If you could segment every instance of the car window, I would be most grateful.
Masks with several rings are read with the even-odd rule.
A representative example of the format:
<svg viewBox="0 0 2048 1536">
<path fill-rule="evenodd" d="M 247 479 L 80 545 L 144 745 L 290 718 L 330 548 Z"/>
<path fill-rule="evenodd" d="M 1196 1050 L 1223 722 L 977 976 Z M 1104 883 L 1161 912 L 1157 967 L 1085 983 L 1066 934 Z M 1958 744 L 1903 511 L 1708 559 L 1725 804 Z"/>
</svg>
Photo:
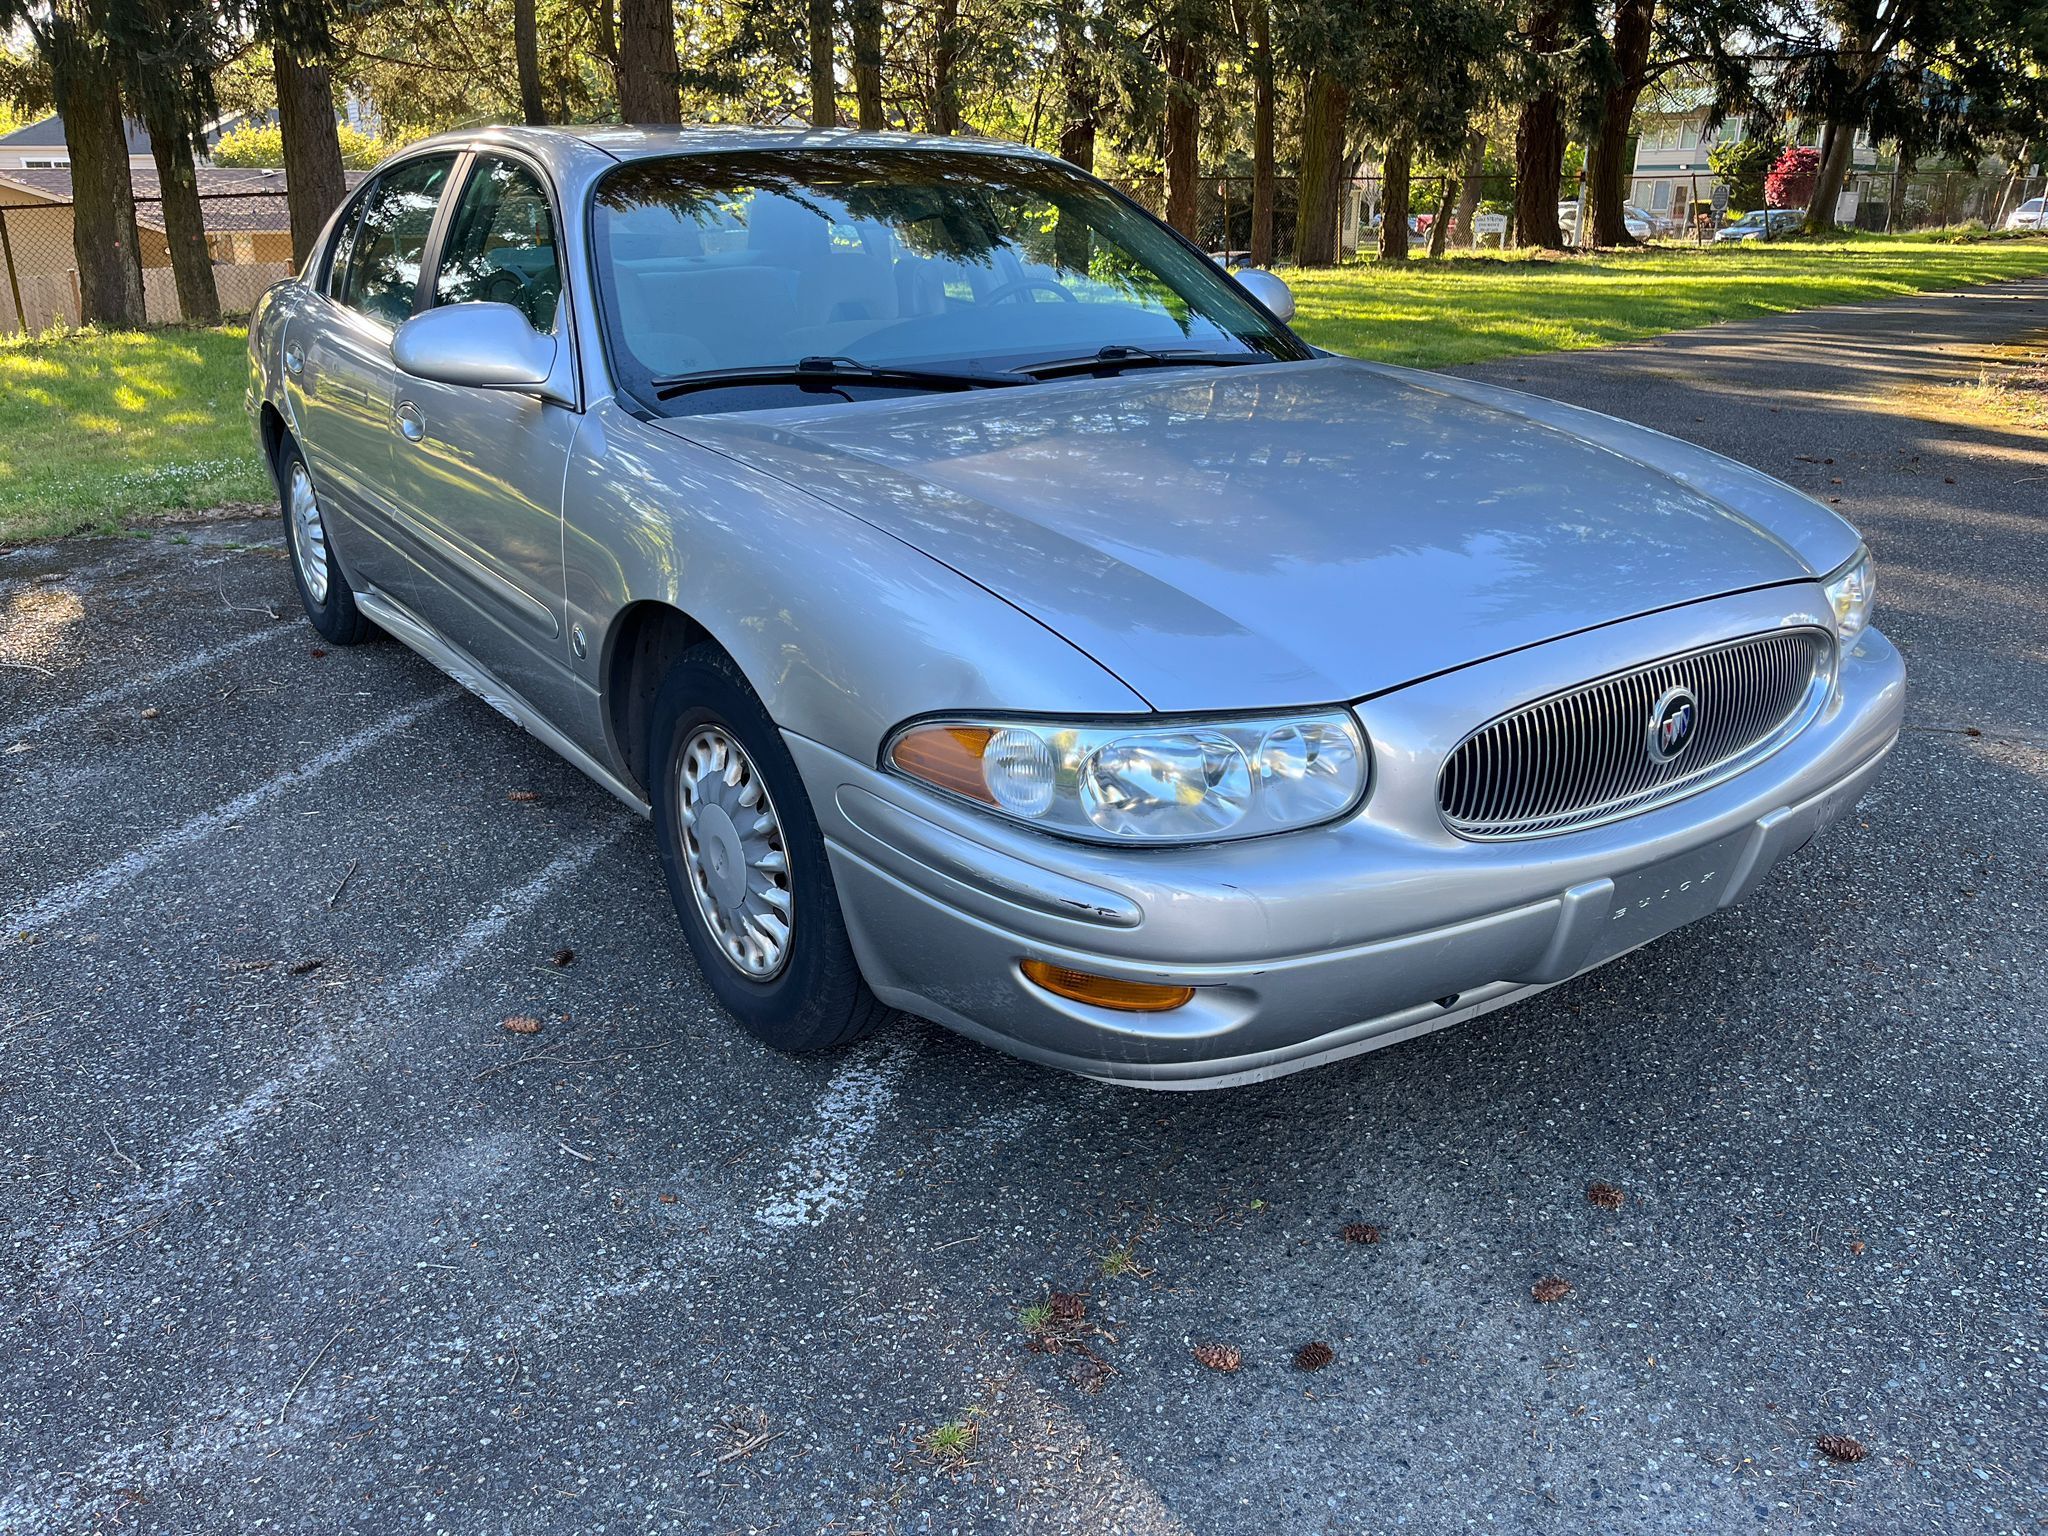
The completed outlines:
<svg viewBox="0 0 2048 1536">
<path fill-rule="evenodd" d="M 411 314 L 427 242 L 439 197 L 454 163 L 454 155 L 436 155 L 406 161 L 381 176 L 364 201 L 362 214 L 355 229 L 337 299 L 349 307 L 395 328 Z"/>
<path fill-rule="evenodd" d="M 503 302 L 518 308 L 538 332 L 548 332 L 553 325 L 562 283 L 549 201 L 536 176 L 521 164 L 493 155 L 478 157 L 455 214 L 436 275 L 433 303 Z"/>
</svg>

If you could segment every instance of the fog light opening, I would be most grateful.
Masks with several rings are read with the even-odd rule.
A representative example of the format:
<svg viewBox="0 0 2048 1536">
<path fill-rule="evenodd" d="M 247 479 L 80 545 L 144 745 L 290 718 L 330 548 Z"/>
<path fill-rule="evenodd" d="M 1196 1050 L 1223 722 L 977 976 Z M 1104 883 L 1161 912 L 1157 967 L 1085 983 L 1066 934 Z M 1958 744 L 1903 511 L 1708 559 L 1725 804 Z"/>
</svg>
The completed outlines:
<svg viewBox="0 0 2048 1536">
<path fill-rule="evenodd" d="M 1162 984 L 1105 977 L 1028 958 L 1020 963 L 1023 974 L 1034 984 L 1058 996 L 1091 1005 L 1125 1012 L 1158 1013 L 1177 1009 L 1192 1000 L 1196 992 L 1192 986 Z"/>
</svg>

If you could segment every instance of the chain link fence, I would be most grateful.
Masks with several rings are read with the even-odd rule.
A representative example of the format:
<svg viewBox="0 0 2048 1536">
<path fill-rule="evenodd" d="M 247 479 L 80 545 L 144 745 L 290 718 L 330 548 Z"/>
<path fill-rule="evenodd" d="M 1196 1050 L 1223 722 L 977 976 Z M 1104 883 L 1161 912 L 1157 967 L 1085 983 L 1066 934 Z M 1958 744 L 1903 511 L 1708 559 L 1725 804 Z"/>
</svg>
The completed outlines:
<svg viewBox="0 0 2048 1536">
<path fill-rule="evenodd" d="M 80 320 L 79 284 L 74 243 L 73 205 L 68 200 L 40 199 L 0 182 L 0 335 L 38 332 L 53 326 L 76 325 Z M 287 202 L 282 194 L 257 192 L 202 193 L 200 203 L 223 315 L 247 314 L 264 290 L 293 271 Z M 136 199 L 136 225 L 144 279 L 145 313 L 150 324 L 173 324 L 181 319 L 160 197 Z"/>
</svg>

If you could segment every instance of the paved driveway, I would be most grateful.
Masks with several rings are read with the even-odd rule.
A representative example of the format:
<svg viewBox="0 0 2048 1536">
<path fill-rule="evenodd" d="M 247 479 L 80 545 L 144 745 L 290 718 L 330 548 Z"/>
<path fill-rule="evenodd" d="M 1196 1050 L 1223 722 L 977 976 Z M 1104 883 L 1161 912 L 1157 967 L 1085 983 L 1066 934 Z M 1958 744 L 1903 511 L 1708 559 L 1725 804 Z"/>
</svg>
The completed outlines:
<svg viewBox="0 0 2048 1536">
<path fill-rule="evenodd" d="M 1352 1063 L 1221 1096 L 1150 1096 L 1048 1075 L 907 1020 L 846 1057 L 795 1064 L 759 1050 L 712 1011 L 677 936 L 645 829 L 574 772 L 393 644 L 327 652 L 297 617 L 273 528 L 232 524 L 0 556 L 0 659 L 0 705 L 0 1532 L 1029 1531 L 2034 1531 L 2048 1515 L 2043 842 L 2048 823 L 2048 449 L 2024 433 L 1937 425 L 1884 404 L 1898 388 L 1966 374 L 1982 347 L 2048 321 L 2048 282 L 1754 325 L 1481 370 L 1696 438 L 1842 502 L 1879 553 L 1882 618 L 1913 666 L 1912 729 L 1865 804 L 1739 908 L 1526 1005 Z M 1086 1298 L 1060 1352 L 1029 1350 L 1019 1314 L 1059 1290 Z M 1863 1440 L 1868 1460 L 1837 1466 L 1812 1447 L 1825 1431 Z M 1205 1370 L 1191 1345 L 1241 1349 L 1237 1374 Z M 975 1428 L 962 1459 L 924 1437 L 953 1422 Z M 1336 1360 L 1310 1375 L 1289 1360 L 1318 1339 Z M 1530 1287 L 1555 1274 L 1572 1290 L 1544 1305 Z"/>
</svg>

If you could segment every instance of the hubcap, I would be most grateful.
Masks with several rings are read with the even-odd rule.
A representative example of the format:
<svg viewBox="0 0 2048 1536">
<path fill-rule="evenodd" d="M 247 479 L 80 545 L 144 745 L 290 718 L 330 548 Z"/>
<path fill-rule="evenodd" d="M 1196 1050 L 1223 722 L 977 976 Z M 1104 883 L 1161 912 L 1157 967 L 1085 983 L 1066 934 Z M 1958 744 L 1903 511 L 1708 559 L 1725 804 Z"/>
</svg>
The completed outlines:
<svg viewBox="0 0 2048 1536">
<path fill-rule="evenodd" d="M 787 963 L 792 931 L 793 900 L 783 830 L 762 775 L 735 738 L 720 726 L 705 725 L 692 732 L 682 748 L 676 792 L 683 861 L 697 905 L 722 954 L 739 972 L 756 981 L 774 978 Z"/>
<path fill-rule="evenodd" d="M 293 463 L 289 490 L 289 522 L 294 557 L 307 591 L 316 605 L 324 604 L 329 586 L 329 567 L 324 523 L 309 475 L 303 463 Z"/>
</svg>

